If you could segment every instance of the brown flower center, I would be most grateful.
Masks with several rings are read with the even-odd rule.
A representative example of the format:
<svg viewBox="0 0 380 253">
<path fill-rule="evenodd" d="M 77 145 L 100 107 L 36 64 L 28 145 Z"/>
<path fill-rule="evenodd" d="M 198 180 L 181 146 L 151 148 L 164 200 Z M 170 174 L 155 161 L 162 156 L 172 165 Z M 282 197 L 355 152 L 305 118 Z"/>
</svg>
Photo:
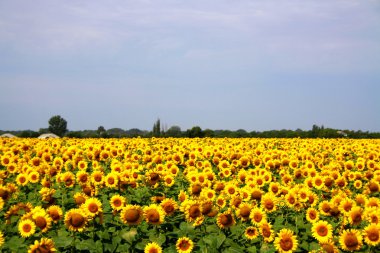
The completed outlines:
<svg viewBox="0 0 380 253">
<path fill-rule="evenodd" d="M 334 247 L 332 245 L 326 244 L 321 247 L 327 252 L 325 253 L 334 253 Z"/>
<path fill-rule="evenodd" d="M 155 223 L 159 222 L 160 218 L 159 212 L 156 210 L 150 210 L 146 215 L 147 218 L 149 222 L 154 223 Z"/>
<path fill-rule="evenodd" d="M 24 224 L 23 227 L 23 231 L 27 233 L 31 231 L 32 228 L 30 224 Z"/>
<path fill-rule="evenodd" d="M 98 212 L 99 209 L 97 205 L 98 204 L 92 203 L 88 206 L 88 210 L 92 213 L 94 213 Z"/>
<path fill-rule="evenodd" d="M 70 224 L 74 227 L 80 227 L 84 224 L 85 220 L 83 216 L 81 214 L 75 213 L 73 215 L 72 213 L 70 220 Z"/>
<path fill-rule="evenodd" d="M 184 251 L 188 250 L 190 247 L 190 243 L 186 240 L 182 240 L 179 245 L 179 248 Z"/>
<path fill-rule="evenodd" d="M 347 234 L 344 240 L 345 245 L 346 245 L 349 250 L 356 248 L 359 244 L 357 237 L 353 234 Z"/>
<path fill-rule="evenodd" d="M 112 185 L 112 183 L 113 185 L 115 181 L 114 178 L 110 177 L 108 179 L 108 183 Z"/>
<path fill-rule="evenodd" d="M 231 226 L 233 223 L 233 219 L 231 215 L 232 214 L 222 214 L 220 218 L 220 223 L 224 226 Z"/>
<path fill-rule="evenodd" d="M 134 209 L 129 209 L 131 210 L 127 210 L 125 214 L 125 218 L 127 221 L 128 222 L 134 222 L 138 221 L 138 220 L 140 217 L 140 213 L 139 211 Z"/>
<path fill-rule="evenodd" d="M 326 236 L 328 234 L 328 230 L 327 227 L 326 227 L 323 225 L 322 225 L 318 227 L 317 230 L 318 235 L 322 236 Z"/>
<path fill-rule="evenodd" d="M 250 214 L 251 209 L 249 207 L 245 206 L 241 208 L 240 209 L 240 215 L 245 218 L 249 216 Z"/>
<path fill-rule="evenodd" d="M 47 223 L 45 218 L 41 217 L 37 217 L 35 221 L 37 227 L 41 228 L 39 229 L 44 229 L 46 227 Z"/>
<path fill-rule="evenodd" d="M 291 238 L 285 237 L 287 238 L 282 238 L 280 241 L 280 245 L 281 249 L 285 250 L 283 251 L 288 251 L 292 249 L 293 245 L 293 242 Z"/>
<path fill-rule="evenodd" d="M 253 218 L 256 222 L 260 222 L 262 219 L 263 218 L 261 213 L 255 213 L 253 217 Z"/>
<path fill-rule="evenodd" d="M 201 214 L 201 212 L 198 205 L 194 205 L 190 207 L 189 212 L 189 216 L 192 218 L 196 218 L 200 216 Z"/>
<path fill-rule="evenodd" d="M 122 203 L 120 199 L 116 199 L 117 200 L 114 200 L 113 204 L 115 205 L 113 206 L 120 207 Z"/>
<path fill-rule="evenodd" d="M 375 230 L 371 230 L 373 231 L 368 231 L 367 234 L 368 239 L 371 241 L 376 242 L 379 238 L 379 231 Z"/>
</svg>

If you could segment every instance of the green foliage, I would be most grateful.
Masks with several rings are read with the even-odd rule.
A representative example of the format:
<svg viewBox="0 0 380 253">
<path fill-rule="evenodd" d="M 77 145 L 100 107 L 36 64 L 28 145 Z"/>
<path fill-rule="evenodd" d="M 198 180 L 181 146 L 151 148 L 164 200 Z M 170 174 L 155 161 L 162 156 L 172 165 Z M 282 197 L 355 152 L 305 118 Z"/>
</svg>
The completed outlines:
<svg viewBox="0 0 380 253">
<path fill-rule="evenodd" d="M 59 115 L 55 115 L 49 119 L 49 128 L 48 126 L 49 131 L 57 135 L 62 137 L 67 131 L 67 121 L 60 116 Z"/>
</svg>

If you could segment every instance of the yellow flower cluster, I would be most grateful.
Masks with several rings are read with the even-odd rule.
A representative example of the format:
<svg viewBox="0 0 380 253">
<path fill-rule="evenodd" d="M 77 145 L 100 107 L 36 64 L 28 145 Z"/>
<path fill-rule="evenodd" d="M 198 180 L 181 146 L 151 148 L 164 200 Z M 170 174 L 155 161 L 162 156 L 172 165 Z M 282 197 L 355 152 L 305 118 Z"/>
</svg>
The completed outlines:
<svg viewBox="0 0 380 253">
<path fill-rule="evenodd" d="M 283 213 L 302 214 L 305 223 L 310 223 L 310 237 L 324 249 L 331 252 L 341 249 L 351 251 L 360 249 L 365 246 L 378 248 L 380 240 L 380 140 L 322 139 L 178 139 L 174 138 L 128 139 L 63 139 L 46 140 L 28 139 L 0 139 L 0 218 L 10 226 L 16 219 L 19 233 L 24 239 L 36 234 L 43 236 L 48 231 L 64 226 L 70 231 L 85 232 L 95 221 L 102 225 L 104 211 L 107 205 L 114 216 L 120 219 L 122 226 L 137 226 L 142 223 L 157 226 L 174 217 L 179 217 L 196 227 L 200 226 L 211 220 L 223 231 L 235 226 L 242 226 L 246 240 L 273 243 L 278 252 L 293 252 L 303 244 L 298 234 L 284 226 L 281 230 L 274 226 L 275 218 Z M 189 237 L 179 238 L 176 247 L 179 252 L 189 252 L 198 246 Z M 43 245 L 55 252 L 54 241 L 42 237 L 29 247 L 32 251 Z M 145 250 L 155 249 L 160 252 L 161 246 L 152 241 Z M 10 239 L 0 231 L 0 247 Z M 33 193 L 37 196 L 34 202 L 25 199 L 25 195 Z M 63 191 L 71 196 L 70 200 L 63 199 Z M 136 193 L 143 188 L 148 196 Z M 107 204 L 101 196 L 108 196 Z M 24 201 L 16 202 L 24 197 Z"/>
</svg>

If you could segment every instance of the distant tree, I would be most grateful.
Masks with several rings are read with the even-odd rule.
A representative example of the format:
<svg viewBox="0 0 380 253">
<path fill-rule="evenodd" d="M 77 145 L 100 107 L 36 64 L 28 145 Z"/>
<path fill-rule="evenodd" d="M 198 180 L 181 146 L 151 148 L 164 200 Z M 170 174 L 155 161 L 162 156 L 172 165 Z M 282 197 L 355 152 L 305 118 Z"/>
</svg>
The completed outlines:
<svg viewBox="0 0 380 253">
<path fill-rule="evenodd" d="M 182 135 L 181 128 L 179 126 L 173 125 L 175 126 L 171 126 L 166 132 L 166 136 L 171 137 L 179 137 Z"/>
<path fill-rule="evenodd" d="M 152 133 L 154 137 L 160 137 L 161 133 L 161 128 L 160 119 L 157 119 L 157 120 L 154 125 L 153 128 L 153 129 Z"/>
<path fill-rule="evenodd" d="M 51 117 L 48 123 L 49 123 L 49 131 L 57 135 L 62 137 L 67 131 L 67 121 L 64 119 L 59 115 L 54 115 L 56 116 Z"/>
<path fill-rule="evenodd" d="M 196 126 L 192 127 L 192 129 L 188 130 L 187 131 L 187 136 L 191 138 L 200 137 L 198 138 L 204 137 L 204 134 L 202 130 L 199 126 Z"/>
<path fill-rule="evenodd" d="M 215 132 L 213 130 L 209 129 L 205 129 L 203 132 L 204 137 L 215 137 Z"/>
</svg>

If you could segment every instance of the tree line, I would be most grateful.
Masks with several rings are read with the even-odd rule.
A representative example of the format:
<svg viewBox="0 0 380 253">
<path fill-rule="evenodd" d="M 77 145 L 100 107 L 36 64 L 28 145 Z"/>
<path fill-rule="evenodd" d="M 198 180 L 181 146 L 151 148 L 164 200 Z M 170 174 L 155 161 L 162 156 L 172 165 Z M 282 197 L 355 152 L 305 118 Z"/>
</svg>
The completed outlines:
<svg viewBox="0 0 380 253">
<path fill-rule="evenodd" d="M 310 130 L 300 130 L 302 129 L 290 130 L 283 129 L 281 130 L 253 131 L 249 132 L 243 129 L 239 129 L 235 131 L 227 130 L 222 130 L 202 129 L 198 125 L 186 130 L 182 130 L 179 126 L 174 125 L 167 129 L 163 128 L 159 119 L 155 121 L 151 131 L 134 128 L 127 130 L 116 128 L 106 129 L 101 125 L 95 130 L 68 131 L 67 126 L 67 121 L 60 116 L 57 115 L 50 118 L 48 128 L 42 128 L 38 131 L 27 130 L 21 131 L 4 131 L 0 130 L 0 135 L 6 133 L 10 133 L 20 137 L 30 138 L 37 137 L 42 134 L 47 133 L 53 133 L 61 137 L 82 138 L 124 138 L 141 137 L 145 138 L 156 137 L 175 137 L 179 138 L 183 137 L 196 138 L 210 137 L 221 138 L 304 138 L 352 138 L 356 139 L 365 138 L 380 138 L 380 132 L 375 132 L 346 130 L 342 130 L 330 128 L 326 128 L 323 126 L 313 125 Z"/>
</svg>

